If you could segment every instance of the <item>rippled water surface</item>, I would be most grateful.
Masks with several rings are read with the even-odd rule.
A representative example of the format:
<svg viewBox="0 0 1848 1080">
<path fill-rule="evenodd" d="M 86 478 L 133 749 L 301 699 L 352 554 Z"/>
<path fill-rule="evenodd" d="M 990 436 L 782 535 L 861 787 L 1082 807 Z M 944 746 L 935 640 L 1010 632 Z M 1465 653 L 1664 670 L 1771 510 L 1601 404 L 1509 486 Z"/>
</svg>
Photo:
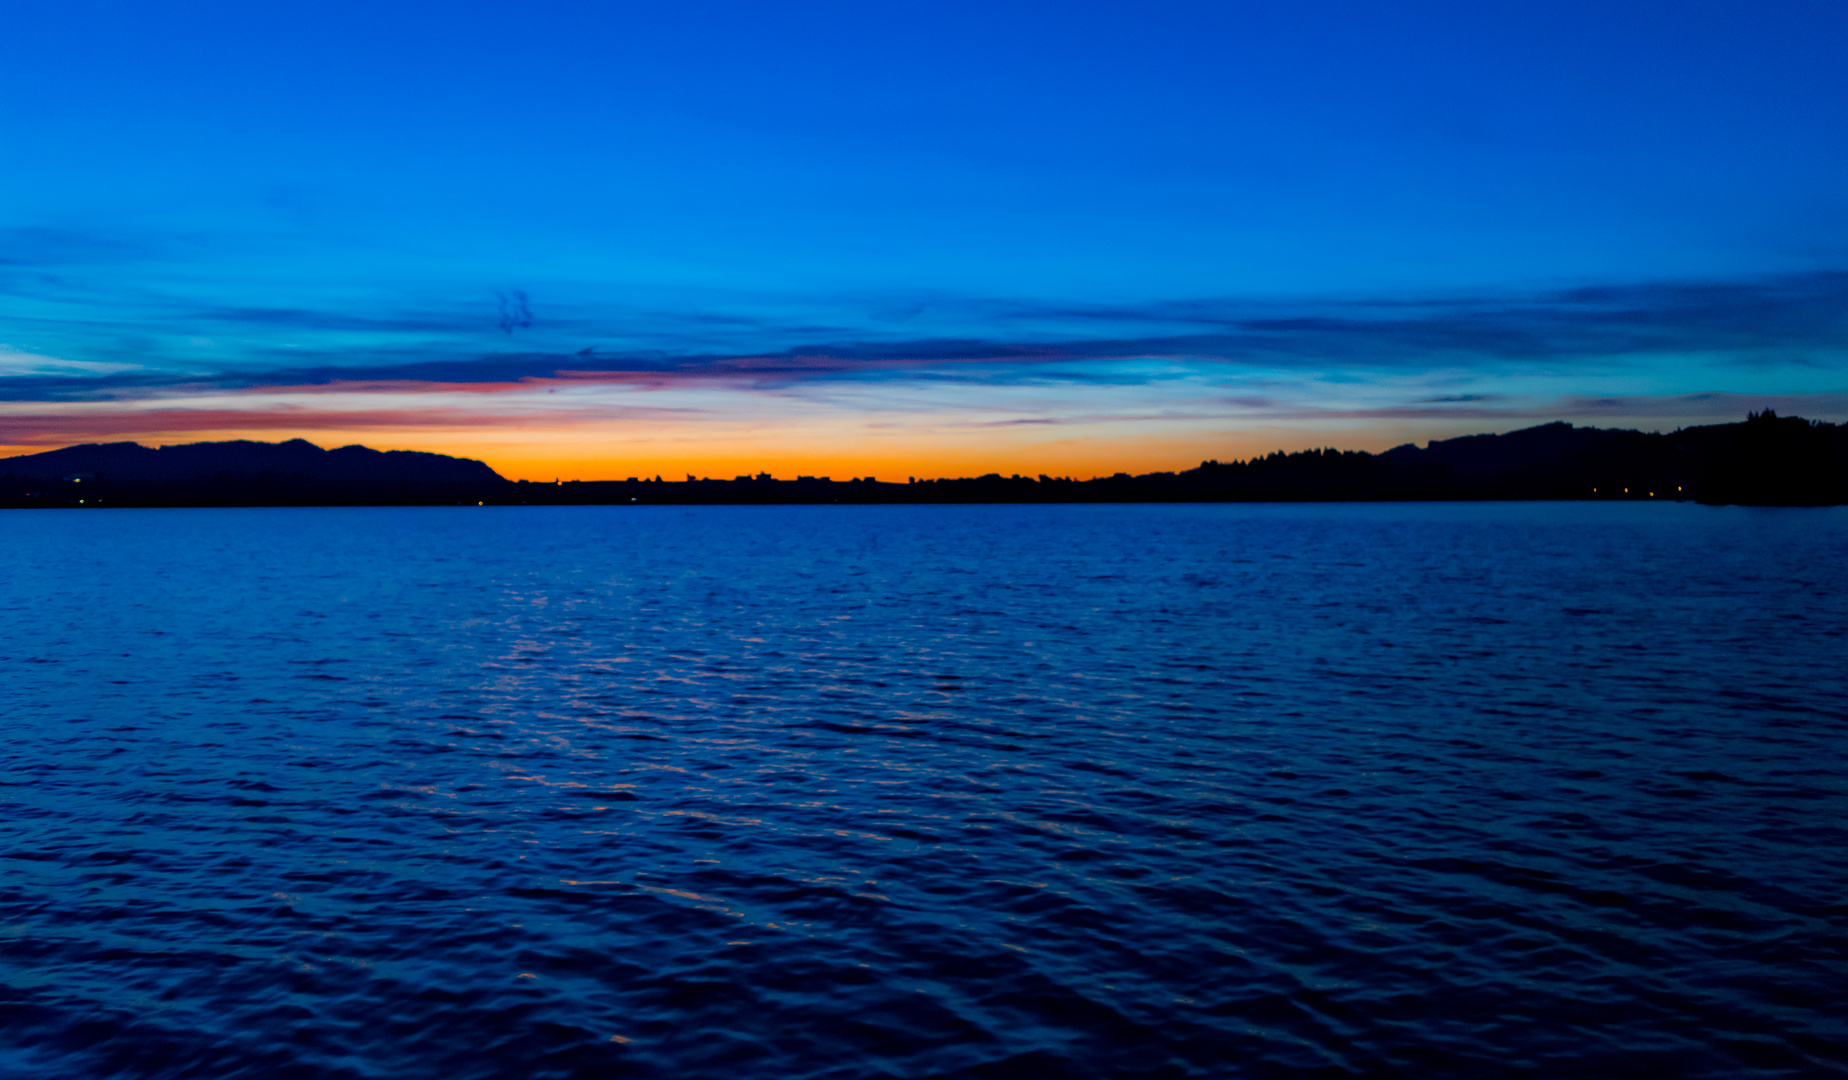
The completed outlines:
<svg viewBox="0 0 1848 1080">
<path fill-rule="evenodd" d="M 274 509 L 5 512 L 0 527 L 0 1077 L 667 1077 L 1808 1076 L 1848 1074 L 1848 512 L 1663 505 L 1491 505 Z"/>
</svg>

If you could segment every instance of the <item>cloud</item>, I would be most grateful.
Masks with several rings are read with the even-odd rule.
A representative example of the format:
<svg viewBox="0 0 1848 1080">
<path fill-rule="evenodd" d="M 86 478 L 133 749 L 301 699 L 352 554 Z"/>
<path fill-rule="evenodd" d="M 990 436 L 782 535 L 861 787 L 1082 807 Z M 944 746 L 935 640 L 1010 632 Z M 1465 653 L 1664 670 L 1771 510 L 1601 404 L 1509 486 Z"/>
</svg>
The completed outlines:
<svg viewBox="0 0 1848 1080">
<path fill-rule="evenodd" d="M 603 307 L 586 300 L 548 302 L 541 322 L 526 291 L 483 292 L 477 299 L 417 306 L 210 304 L 141 294 L 114 307 L 87 294 L 54 311 L 35 301 L 8 319 L 15 345 L 35 353 L 114 370 L 50 366 L 0 377 L 0 399 L 19 402 L 151 397 L 191 389 L 333 388 L 513 390 L 548 381 L 619 384 L 643 389 L 719 385 L 768 391 L 839 381 L 985 384 L 1156 384 L 1205 369 L 1381 376 L 1440 370 L 1475 372 L 1650 369 L 1698 355 L 1748 367 L 1772 363 L 1848 369 L 1848 271 L 1733 280 L 1589 286 L 1545 292 L 1273 302 L 1201 299 L 1129 305 L 1054 305 L 972 299 L 878 306 L 836 297 L 830 310 L 865 312 L 857 324 L 776 315 L 777 303 L 759 298 L 760 312 Z M 15 230 L 3 236 L 21 259 L 74 264 L 86 258 L 127 257 L 131 249 L 76 232 Z M 1425 401 L 1433 405 L 1489 404 L 1491 395 L 1463 394 Z M 808 298 L 781 309 L 830 307 L 826 298 Z M 517 331 L 526 348 L 508 350 L 503 343 Z M 954 325 L 980 332 L 929 334 Z"/>
<path fill-rule="evenodd" d="M 499 315 L 498 324 L 503 333 L 511 335 L 516 329 L 528 329 L 533 325 L 533 317 L 529 304 L 529 297 L 525 291 L 516 289 L 498 294 L 499 306 Z"/>
<path fill-rule="evenodd" d="M 1749 394 L 1705 392 L 1674 395 L 1566 395 L 1508 405 L 1422 403 L 1402 406 L 1323 408 L 1242 398 L 1217 398 L 1219 403 L 1242 407 L 1234 416 L 1244 419 L 1321 421 L 1481 420 L 1487 422 L 1514 422 L 1530 420 L 1591 420 L 1601 418 L 1657 418 L 1679 420 L 1711 419 L 1717 422 L 1742 419 L 1748 412 L 1770 408 L 1786 414 L 1798 414 L 1812 417 L 1848 415 L 1848 393 L 1780 394 Z"/>
<path fill-rule="evenodd" d="M 0 446 L 56 445 L 127 438 L 225 432 L 516 428 L 526 426 L 548 427 L 626 421 L 683 423 L 701 416 L 701 410 L 684 408 L 628 407 L 568 408 L 488 411 L 454 407 L 318 409 L 289 405 L 267 409 L 195 408 L 52 411 L 0 413 Z"/>
<path fill-rule="evenodd" d="M 61 227 L 26 226 L 0 229 L 0 266 L 42 269 L 60 269 L 144 260 L 158 256 L 163 249 L 148 241 L 106 232 Z"/>
<path fill-rule="evenodd" d="M 1400 299 L 1353 299 L 1325 304 L 1321 310 L 1266 310 L 1237 302 L 1189 301 L 1143 305 L 1018 311 L 1016 318 L 1062 317 L 1126 325 L 1140 323 L 1201 326 L 1202 333 L 1075 343 L 1084 351 L 1149 348 L 1150 354 L 1206 356 L 1293 366 L 1296 361 L 1399 367 L 1445 361 L 1563 360 L 1671 353 L 1780 349 L 1848 350 L 1848 272 L 1833 271 L 1719 282 L 1663 283 L 1585 287 L 1530 294 Z"/>
</svg>

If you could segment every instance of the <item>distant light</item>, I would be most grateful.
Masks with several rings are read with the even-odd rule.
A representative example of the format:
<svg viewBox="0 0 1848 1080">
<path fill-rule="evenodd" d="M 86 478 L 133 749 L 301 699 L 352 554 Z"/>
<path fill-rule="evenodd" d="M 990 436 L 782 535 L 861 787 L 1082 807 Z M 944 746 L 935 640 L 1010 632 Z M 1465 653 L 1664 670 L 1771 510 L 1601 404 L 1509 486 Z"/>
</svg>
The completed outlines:
<svg viewBox="0 0 1848 1080">
<path fill-rule="evenodd" d="M 484 501 L 478 501 L 477 505 L 480 506 L 484 505 Z"/>
</svg>

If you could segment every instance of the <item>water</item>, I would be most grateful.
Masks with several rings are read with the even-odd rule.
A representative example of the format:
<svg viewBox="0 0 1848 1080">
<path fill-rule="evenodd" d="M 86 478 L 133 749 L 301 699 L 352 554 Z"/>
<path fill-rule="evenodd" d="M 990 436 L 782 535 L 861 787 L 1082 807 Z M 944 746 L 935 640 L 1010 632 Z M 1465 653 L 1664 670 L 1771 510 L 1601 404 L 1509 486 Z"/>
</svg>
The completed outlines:
<svg viewBox="0 0 1848 1080">
<path fill-rule="evenodd" d="M 7 512 L 0 538 L 0 1077 L 1139 1077 L 1816 1076 L 1848 1073 L 1848 512 L 1655 505 L 1486 504 L 1353 506 L 621 507 Z"/>
</svg>

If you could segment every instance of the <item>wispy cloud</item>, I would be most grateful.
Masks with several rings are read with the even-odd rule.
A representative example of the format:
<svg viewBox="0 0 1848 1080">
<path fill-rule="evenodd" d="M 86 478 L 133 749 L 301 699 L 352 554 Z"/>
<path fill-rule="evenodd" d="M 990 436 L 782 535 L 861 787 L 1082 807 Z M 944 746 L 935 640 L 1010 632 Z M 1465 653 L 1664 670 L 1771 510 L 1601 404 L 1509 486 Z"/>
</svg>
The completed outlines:
<svg viewBox="0 0 1848 1080">
<path fill-rule="evenodd" d="M 549 298 L 530 289 L 502 287 L 448 300 L 303 303 L 203 303 L 151 278 L 74 280 L 58 272 L 171 260 L 153 240 L 66 229 L 0 231 L 0 315 L 13 347 L 70 362 L 115 365 L 112 371 L 64 369 L 0 374 L 0 401 L 140 397 L 205 386 L 221 389 L 344 384 L 518 387 L 533 380 L 563 379 L 661 387 L 719 383 L 764 389 L 843 380 L 967 382 L 984 384 L 1161 382 L 1170 372 L 1128 369 L 1117 362 L 1151 361 L 1310 373 L 1649 367 L 1695 353 L 1747 367 L 1769 363 L 1848 369 L 1848 271 L 1717 281 L 1599 285 L 1524 293 L 1255 302 L 1233 298 L 1083 305 L 936 296 L 685 298 L 676 303 L 599 302 L 592 289 Z"/>
<path fill-rule="evenodd" d="M 144 236 L 68 227 L 20 226 L 0 229 L 0 267 L 61 270 L 157 259 L 169 251 L 167 246 Z"/>
<path fill-rule="evenodd" d="M 1501 405 L 1446 402 L 1383 407 L 1327 408 L 1243 399 L 1220 399 L 1224 403 L 1241 407 L 1228 418 L 1307 421 L 1426 420 L 1477 420 L 1497 422 L 1538 420 L 1655 419 L 1731 421 L 1743 418 L 1747 412 L 1766 408 L 1812 416 L 1840 416 L 1848 413 L 1848 393 L 1786 394 L 1748 394 L 1705 392 L 1673 395 L 1562 395 Z"/>
<path fill-rule="evenodd" d="M 609 424 L 613 422 L 682 423 L 696 418 L 701 410 L 669 408 L 573 408 L 480 410 L 452 407 L 319 409 L 285 405 L 268 408 L 146 408 L 111 410 L 93 409 L 0 413 L 0 445 L 35 446 L 144 437 L 152 433 L 174 437 L 221 432 L 378 431 L 395 432 L 440 429 L 513 429 L 529 426 L 557 429 L 576 424 Z"/>
<path fill-rule="evenodd" d="M 1496 293 L 1258 301 L 1230 298 L 1087 305 L 944 296 L 627 296 L 604 303 L 593 289 L 499 284 L 456 295 L 220 288 L 145 271 L 175 264 L 159 243 L 72 230 L 13 230 L 0 233 L 0 443 L 21 448 L 117 439 L 180 440 L 244 433 L 350 432 L 414 445 L 427 436 L 466 449 L 475 435 L 633 454 L 647 440 L 800 447 L 848 445 L 857 432 L 996 445 L 1214 438 L 1233 431 L 1398 433 L 1511 428 L 1553 419 L 1648 427 L 1736 418 L 1759 407 L 1828 418 L 1848 417 L 1848 272 Z"/>
</svg>

